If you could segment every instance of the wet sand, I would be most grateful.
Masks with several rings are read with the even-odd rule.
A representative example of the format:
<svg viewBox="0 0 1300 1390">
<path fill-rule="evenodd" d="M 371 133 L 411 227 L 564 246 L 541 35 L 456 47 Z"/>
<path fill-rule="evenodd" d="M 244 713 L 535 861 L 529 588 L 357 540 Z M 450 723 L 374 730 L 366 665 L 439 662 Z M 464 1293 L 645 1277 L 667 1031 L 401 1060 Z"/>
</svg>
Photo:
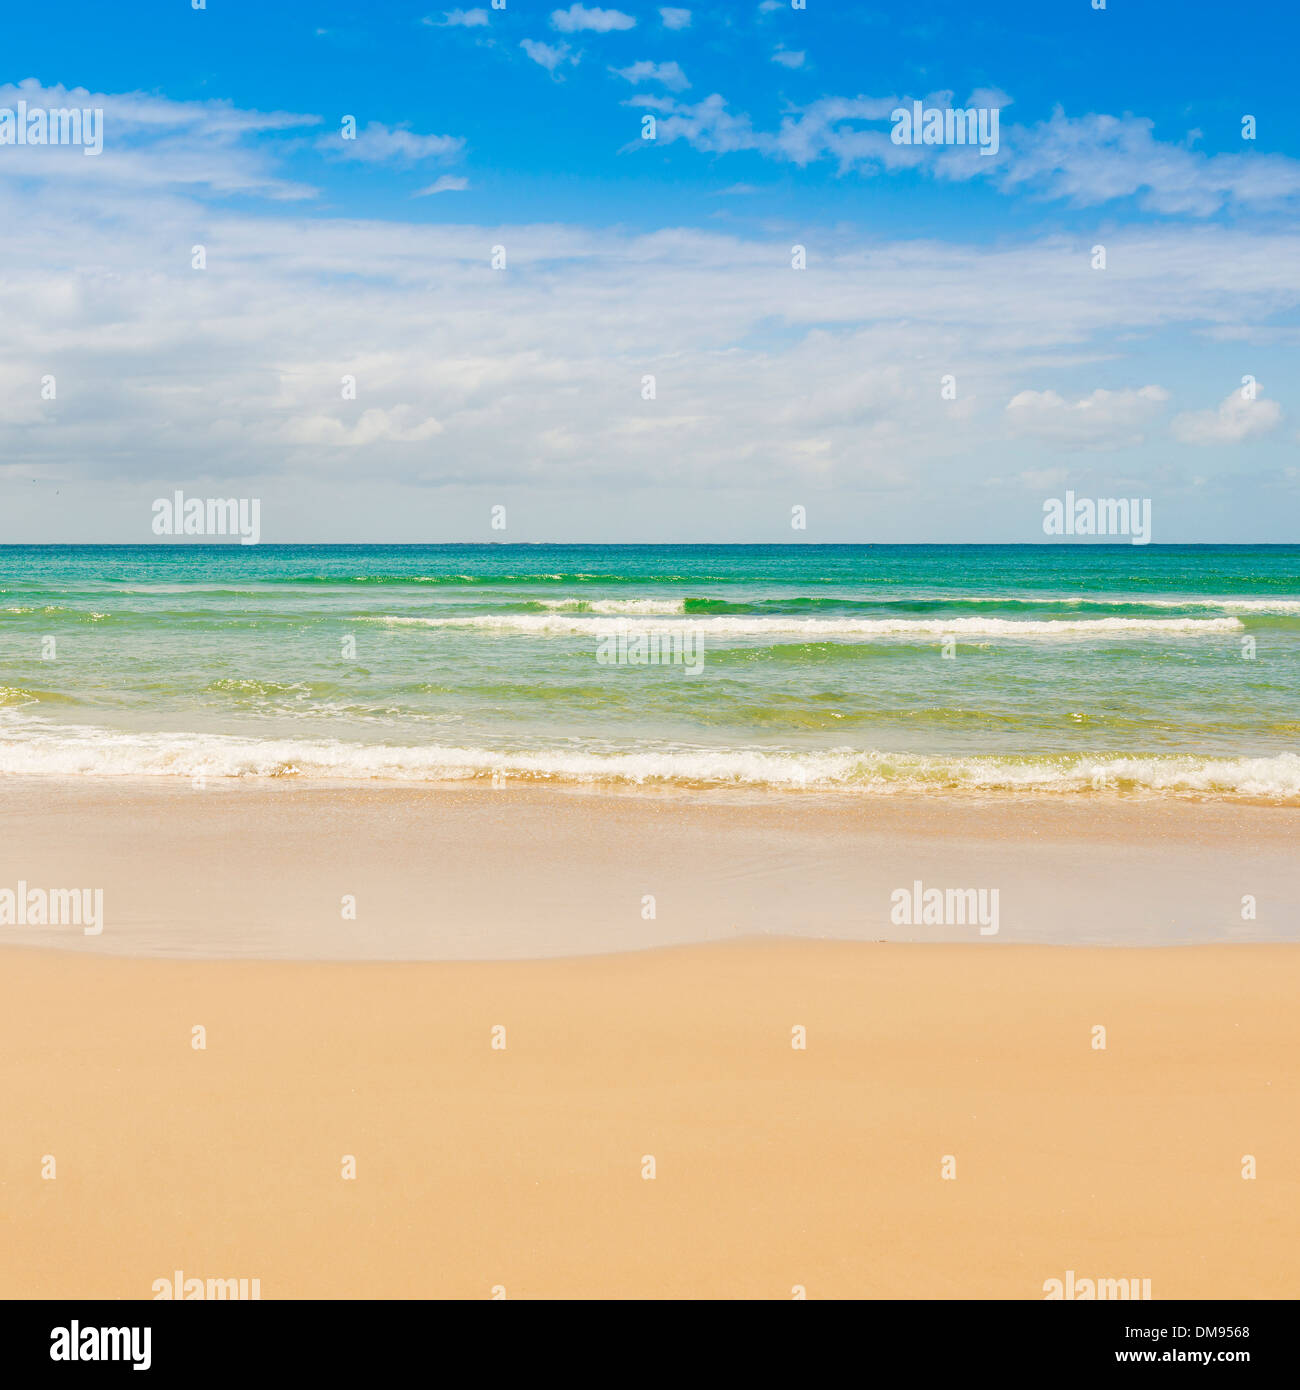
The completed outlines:
<svg viewBox="0 0 1300 1390">
<path fill-rule="evenodd" d="M 132 955 L 321 959 L 532 959 L 773 936 L 822 939 L 1145 945 L 1300 940 L 1300 808 L 1097 795 L 1044 798 L 949 796 L 854 797 L 638 791 L 607 795 L 542 787 L 344 787 L 211 781 L 201 792 L 183 781 L 19 780 L 0 780 L 0 840 L 7 849 L 0 886 L 103 888 L 105 924 L 101 935 L 0 926 L 0 942 Z M 895 922 L 895 892 L 929 887 L 998 891 L 998 931 L 984 936 L 974 922 Z"/>
</svg>

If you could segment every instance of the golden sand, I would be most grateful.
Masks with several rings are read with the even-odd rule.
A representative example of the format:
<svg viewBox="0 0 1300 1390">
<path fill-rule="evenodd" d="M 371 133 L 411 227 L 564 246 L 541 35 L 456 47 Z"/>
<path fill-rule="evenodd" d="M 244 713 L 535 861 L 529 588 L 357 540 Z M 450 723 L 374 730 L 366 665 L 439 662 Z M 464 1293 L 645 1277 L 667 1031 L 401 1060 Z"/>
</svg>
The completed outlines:
<svg viewBox="0 0 1300 1390">
<path fill-rule="evenodd" d="M 1153 1297 L 1293 1297 L 1300 1289 L 1300 947 L 1263 945 L 1144 949 L 752 941 L 555 961 L 415 964 L 124 959 L 14 948 L 0 952 L 0 1296 L 148 1297 L 163 1277 L 259 1278 L 262 1297 L 343 1297 L 694 1297 L 970 1297 L 1042 1298 L 1044 1281 L 1065 1276 L 1150 1279 Z"/>
</svg>

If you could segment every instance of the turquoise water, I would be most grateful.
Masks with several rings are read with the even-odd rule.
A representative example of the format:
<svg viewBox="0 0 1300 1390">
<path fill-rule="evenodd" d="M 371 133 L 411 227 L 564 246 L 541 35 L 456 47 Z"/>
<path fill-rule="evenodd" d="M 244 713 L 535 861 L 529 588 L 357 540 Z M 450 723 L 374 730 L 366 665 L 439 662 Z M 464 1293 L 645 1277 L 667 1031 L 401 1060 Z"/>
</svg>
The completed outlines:
<svg viewBox="0 0 1300 1390">
<path fill-rule="evenodd" d="M 1080 791 L 1111 788 L 1300 800 L 1300 547 L 1014 546 L 174 546 L 0 548 L 0 775 L 284 776 L 435 781 L 463 777 L 826 788 L 873 794 L 902 788 Z"/>
</svg>

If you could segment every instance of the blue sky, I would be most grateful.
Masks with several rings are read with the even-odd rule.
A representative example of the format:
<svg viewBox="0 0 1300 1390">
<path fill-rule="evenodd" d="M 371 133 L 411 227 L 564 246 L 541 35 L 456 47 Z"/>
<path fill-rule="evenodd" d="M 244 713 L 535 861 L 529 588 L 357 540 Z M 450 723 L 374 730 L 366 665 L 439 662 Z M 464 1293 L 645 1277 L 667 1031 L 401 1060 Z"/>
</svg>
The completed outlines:
<svg viewBox="0 0 1300 1390">
<path fill-rule="evenodd" d="M 1096 214 L 966 187 L 958 200 L 921 173 L 883 181 L 842 172 L 832 158 L 799 166 L 755 153 L 701 154 L 684 143 L 626 151 L 638 133 L 639 112 L 624 105 L 633 95 L 665 95 L 654 79 L 633 84 L 611 71 L 643 62 L 678 64 L 690 86 L 677 94 L 687 106 L 717 92 L 760 128 L 774 129 L 784 112 L 830 96 L 889 95 L 911 98 L 949 89 L 959 104 L 981 87 L 1007 93 L 1006 124 L 1041 123 L 1058 107 L 1075 118 L 1095 111 L 1149 119 L 1159 140 L 1182 145 L 1195 130 L 1200 152 L 1240 154 L 1240 115 L 1253 112 L 1262 128 L 1254 150 L 1300 156 L 1300 125 L 1289 108 L 1297 20 L 1291 7 L 1264 5 L 1235 20 L 1211 0 L 1169 6 L 1120 3 L 1096 13 L 1087 0 L 883 7 L 811 1 L 802 12 L 780 3 L 680 9 L 686 27 L 668 28 L 657 6 L 576 7 L 596 16 L 624 16 L 631 28 L 558 28 L 554 18 L 574 8 L 519 3 L 435 9 L 416 4 L 236 4 L 215 0 L 201 13 L 179 4 L 153 6 L 146 23 L 131 24 L 102 4 L 71 4 L 64 25 L 24 8 L 6 19 L 7 75 L 113 92 L 157 92 L 182 102 L 229 101 L 239 108 L 310 113 L 453 135 L 465 141 L 464 157 L 442 161 L 472 184 L 457 206 L 408 204 L 428 160 L 409 170 L 324 162 L 309 148 L 284 150 L 284 172 L 322 190 L 313 212 L 349 214 L 362 199 L 369 214 L 432 220 L 531 221 L 573 219 L 653 230 L 666 222 L 707 226 L 720 210 L 700 203 L 741 182 L 757 188 L 740 218 L 789 217 L 791 197 L 808 218 L 864 220 L 880 230 L 947 235 L 959 204 L 965 237 L 996 236 L 1045 223 L 1094 227 Z M 553 73 L 531 60 L 520 46 L 524 40 L 570 51 Z M 1131 198 L 1105 208 L 1108 218 L 1123 222 L 1147 216 Z M 292 132 L 267 144 L 302 145 Z"/>
<path fill-rule="evenodd" d="M 104 154 L 0 146 L 0 213 L 30 234 L 12 244 L 0 304 L 14 330 L 0 356 L 0 539 L 139 539 L 151 498 L 173 489 L 262 496 L 266 539 L 771 540 L 1034 540 L 1043 499 L 1063 492 L 1152 497 L 1157 540 L 1295 540 L 1299 482 L 1295 399 L 1300 129 L 1290 105 L 1296 18 L 1280 3 L 1237 15 L 1216 4 L 946 3 L 888 9 L 809 2 L 698 6 L 246 5 L 211 0 L 206 10 L 162 4 L 128 16 L 96 4 L 8 16 L 0 105 L 103 107 Z M 999 152 L 891 144 L 889 112 L 911 102 L 999 111 Z M 809 532 L 787 535 L 792 505 L 808 507 Z M 495 504 L 509 507 L 507 535 L 486 530 Z"/>
</svg>

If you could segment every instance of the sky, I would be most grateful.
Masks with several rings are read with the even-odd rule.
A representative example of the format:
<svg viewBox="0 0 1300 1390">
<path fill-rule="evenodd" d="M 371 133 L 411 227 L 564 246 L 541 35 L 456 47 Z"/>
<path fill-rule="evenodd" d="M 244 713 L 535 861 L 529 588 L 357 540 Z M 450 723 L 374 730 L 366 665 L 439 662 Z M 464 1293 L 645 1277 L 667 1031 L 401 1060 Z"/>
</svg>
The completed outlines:
<svg viewBox="0 0 1300 1390">
<path fill-rule="evenodd" d="M 264 541 L 1043 542 L 1043 503 L 1059 496 L 1150 498 L 1154 542 L 1290 542 L 1300 539 L 1300 395 L 1295 387 L 1300 286 L 1300 129 L 1292 97 L 1299 19 L 1291 5 L 1070 0 L 877 6 L 777 0 L 719 6 L 419 5 L 155 0 L 127 9 L 73 1 L 58 14 L 22 6 L 8 14 L 0 77 L 0 542 L 152 542 L 153 500 L 174 495 L 260 498 Z M 997 116 L 997 146 L 896 143 L 893 112 L 919 104 Z M 5 142 L 5 114 L 24 110 L 102 110 L 102 149 Z"/>
</svg>

